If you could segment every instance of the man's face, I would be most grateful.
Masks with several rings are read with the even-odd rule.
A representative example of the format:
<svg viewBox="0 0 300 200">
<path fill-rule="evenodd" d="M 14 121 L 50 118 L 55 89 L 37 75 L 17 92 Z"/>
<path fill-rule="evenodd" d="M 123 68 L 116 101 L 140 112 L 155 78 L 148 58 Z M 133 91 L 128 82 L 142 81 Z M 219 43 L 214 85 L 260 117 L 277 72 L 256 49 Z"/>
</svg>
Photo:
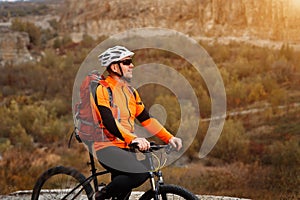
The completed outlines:
<svg viewBox="0 0 300 200">
<path fill-rule="evenodd" d="M 123 73 L 123 77 L 128 80 L 132 79 L 133 75 L 132 73 L 133 71 L 134 66 L 132 62 L 132 58 L 128 56 L 128 57 L 125 58 L 121 60 L 120 65 L 122 69 Z"/>
</svg>

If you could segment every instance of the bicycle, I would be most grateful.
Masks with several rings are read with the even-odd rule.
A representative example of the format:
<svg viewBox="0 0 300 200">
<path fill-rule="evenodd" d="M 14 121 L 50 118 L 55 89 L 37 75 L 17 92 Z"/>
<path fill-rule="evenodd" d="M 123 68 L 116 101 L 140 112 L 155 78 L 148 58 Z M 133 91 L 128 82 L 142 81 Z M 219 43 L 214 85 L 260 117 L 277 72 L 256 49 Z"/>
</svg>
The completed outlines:
<svg viewBox="0 0 300 200">
<path fill-rule="evenodd" d="M 88 143 L 88 147 L 90 160 L 88 163 L 91 168 L 91 175 L 87 178 L 77 170 L 71 167 L 57 166 L 47 170 L 38 178 L 33 190 L 32 196 L 31 200 L 60 199 L 86 199 L 93 200 L 95 192 L 99 191 L 99 186 L 103 185 L 103 183 L 99 184 L 97 177 L 110 173 L 106 170 L 97 172 L 92 149 L 92 143 Z M 139 199 L 142 200 L 147 200 L 152 199 L 157 200 L 161 199 L 165 200 L 170 199 L 177 199 L 198 200 L 197 196 L 181 186 L 168 184 L 164 184 L 161 166 L 155 168 L 152 152 L 157 151 L 161 149 L 165 149 L 166 153 L 170 153 L 171 149 L 171 145 L 159 145 L 151 142 L 151 145 L 149 150 L 143 152 L 150 165 L 151 169 L 148 173 L 151 187 L 151 189 L 145 192 Z M 137 144 L 131 145 L 131 149 L 137 149 Z M 91 182 L 93 182 L 93 186 L 92 188 Z M 127 199 L 129 199 L 129 193 Z"/>
</svg>

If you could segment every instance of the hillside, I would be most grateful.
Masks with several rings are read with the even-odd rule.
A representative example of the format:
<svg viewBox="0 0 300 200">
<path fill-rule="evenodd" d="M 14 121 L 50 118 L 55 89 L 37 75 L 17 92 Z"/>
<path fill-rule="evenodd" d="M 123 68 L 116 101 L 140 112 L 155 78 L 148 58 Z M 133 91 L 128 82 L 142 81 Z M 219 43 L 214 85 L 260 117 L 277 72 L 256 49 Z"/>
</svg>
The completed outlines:
<svg viewBox="0 0 300 200">
<path fill-rule="evenodd" d="M 257 39 L 268 39 L 284 41 L 300 41 L 300 36 L 297 31 L 300 26 L 300 18 L 298 14 L 300 10 L 299 4 L 294 0 L 260 0 L 262 1 L 250 0 L 246 1 L 242 0 L 229 1 L 219 0 L 176 0 L 172 1 L 156 0 L 146 0 L 142 1 L 134 0 L 83 0 L 79 2 L 75 0 L 66 0 L 67 8 L 62 16 L 61 21 L 65 29 L 74 34 L 85 33 L 94 36 L 108 35 L 132 28 L 145 27 L 162 27 L 176 30 L 195 37 L 200 36 L 218 37 L 223 36 L 247 37 Z"/>
<path fill-rule="evenodd" d="M 173 53 L 156 49 L 141 49 L 135 51 L 134 65 L 138 66 L 149 63 L 160 63 L 177 71 L 189 82 L 196 95 L 196 102 L 187 102 L 188 113 L 182 113 L 176 96 L 166 88 L 150 84 L 138 89 L 146 106 L 159 105 L 163 108 L 167 116 L 165 125 L 172 133 L 176 133 L 181 125 L 184 132 L 189 133 L 189 127 L 200 119 L 200 124 L 192 144 L 180 159 L 174 164 L 164 169 L 165 182 L 179 184 L 198 194 L 202 194 L 257 199 L 299 199 L 300 183 L 299 169 L 300 161 L 300 111 L 300 72 L 299 29 L 298 5 L 295 0 L 238 0 L 234 1 L 218 0 L 176 0 L 172 1 L 154 0 L 84 0 L 78 1 L 74 0 L 56 1 L 49 0 L 41 4 L 27 4 L 23 2 L 11 4 L 0 4 L 1 17 L 0 60 L 0 194 L 7 194 L 20 190 L 31 190 L 38 176 L 46 169 L 56 165 L 71 165 L 87 175 L 87 150 L 73 139 L 68 149 L 68 140 L 73 129 L 72 102 L 72 90 L 77 72 L 84 60 L 95 46 L 112 34 L 138 27 L 160 27 L 173 29 L 189 35 L 203 47 L 216 64 L 224 83 L 226 94 L 227 117 L 217 144 L 207 157 L 199 159 L 199 150 L 211 120 L 211 96 L 202 78 L 185 59 Z M 181 120 L 181 115 L 188 116 L 187 120 Z M 149 188 L 147 184 L 139 189 Z M 200 114 L 195 108 L 199 105 Z"/>
</svg>

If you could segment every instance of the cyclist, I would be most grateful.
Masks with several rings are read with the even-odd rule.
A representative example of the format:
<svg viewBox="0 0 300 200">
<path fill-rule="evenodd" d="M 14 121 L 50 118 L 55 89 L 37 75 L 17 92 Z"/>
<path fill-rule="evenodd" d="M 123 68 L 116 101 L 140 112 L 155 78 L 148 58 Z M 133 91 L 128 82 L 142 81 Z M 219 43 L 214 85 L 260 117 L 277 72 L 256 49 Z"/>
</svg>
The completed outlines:
<svg viewBox="0 0 300 200">
<path fill-rule="evenodd" d="M 100 142 L 95 142 L 94 147 L 100 164 L 106 169 L 111 172 L 111 182 L 95 195 L 97 200 L 110 198 L 119 199 L 128 198 L 132 189 L 137 187 L 144 183 L 148 178 L 147 167 L 141 162 L 128 150 L 131 143 L 137 143 L 140 150 L 149 150 L 150 144 L 145 138 L 137 136 L 134 132 L 134 120 L 136 119 L 151 133 L 166 143 L 169 143 L 179 151 L 182 146 L 182 140 L 169 133 L 157 120 L 150 116 L 143 103 L 137 91 L 129 85 L 133 75 L 132 73 L 134 66 L 132 62 L 132 56 L 135 54 L 122 46 L 115 46 L 108 49 L 98 56 L 101 66 L 106 68 L 108 75 L 105 80 L 111 90 L 111 95 L 103 84 L 98 86 L 96 93 L 96 102 L 104 131 L 106 139 Z M 110 102 L 113 97 L 113 103 Z"/>
</svg>

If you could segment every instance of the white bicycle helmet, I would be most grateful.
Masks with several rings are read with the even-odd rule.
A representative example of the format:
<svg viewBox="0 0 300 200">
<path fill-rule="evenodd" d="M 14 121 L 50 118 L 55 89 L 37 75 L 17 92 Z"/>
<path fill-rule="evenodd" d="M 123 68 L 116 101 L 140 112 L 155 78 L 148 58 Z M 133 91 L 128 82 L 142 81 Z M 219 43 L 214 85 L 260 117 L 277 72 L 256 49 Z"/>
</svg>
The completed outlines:
<svg viewBox="0 0 300 200">
<path fill-rule="evenodd" d="M 115 46 L 108 49 L 98 56 L 98 58 L 101 64 L 101 66 L 106 67 L 110 66 L 113 62 L 116 62 L 121 60 L 126 57 L 135 55 L 134 54 L 134 53 L 130 51 L 126 48 L 122 46 Z"/>
</svg>

